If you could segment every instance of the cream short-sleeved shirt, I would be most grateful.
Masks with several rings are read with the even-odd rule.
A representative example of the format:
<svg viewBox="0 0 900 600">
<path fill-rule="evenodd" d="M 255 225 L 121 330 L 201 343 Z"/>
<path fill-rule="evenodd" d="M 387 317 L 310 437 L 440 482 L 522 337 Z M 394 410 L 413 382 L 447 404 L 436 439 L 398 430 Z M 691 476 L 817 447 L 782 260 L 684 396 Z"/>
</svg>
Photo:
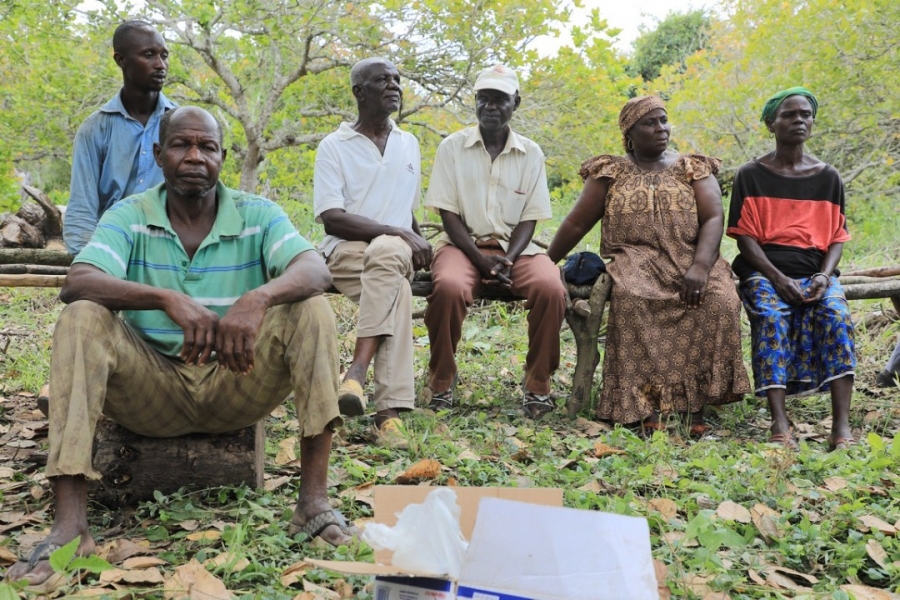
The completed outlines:
<svg viewBox="0 0 900 600">
<path fill-rule="evenodd" d="M 418 208 L 420 196 L 421 160 L 418 141 L 414 135 L 401 130 L 391 121 L 392 128 L 383 155 L 369 138 L 357 132 L 347 123 L 342 123 L 337 130 L 323 139 L 317 149 L 314 172 L 314 212 L 317 222 L 321 223 L 321 213 L 336 208 L 371 219 L 384 225 L 412 229 L 413 210 Z M 327 257 L 342 239 L 332 235 L 327 235 L 318 248 Z"/>
<path fill-rule="evenodd" d="M 475 242 L 496 239 L 506 251 L 512 231 L 521 221 L 542 221 L 552 216 L 543 152 L 537 144 L 511 130 L 505 147 L 493 162 L 486 149 L 478 125 L 449 135 L 438 148 L 426 197 L 426 207 L 438 213 L 443 209 L 459 215 Z M 545 252 L 532 241 L 521 255 L 532 255 Z M 444 232 L 436 242 L 435 249 L 452 243 Z"/>
</svg>

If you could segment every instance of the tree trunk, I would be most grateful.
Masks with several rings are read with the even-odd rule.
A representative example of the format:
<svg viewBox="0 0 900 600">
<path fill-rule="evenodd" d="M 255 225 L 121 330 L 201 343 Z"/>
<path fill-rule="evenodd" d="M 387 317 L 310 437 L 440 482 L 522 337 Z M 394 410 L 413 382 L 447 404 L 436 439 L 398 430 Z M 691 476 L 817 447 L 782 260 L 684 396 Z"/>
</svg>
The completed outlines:
<svg viewBox="0 0 900 600">
<path fill-rule="evenodd" d="M 44 235 L 49 238 L 60 238 L 62 235 L 62 215 L 59 209 L 43 191 L 28 185 L 22 185 L 23 190 L 38 203 L 45 213 L 46 218 L 43 230 Z"/>
<path fill-rule="evenodd" d="M 45 240 L 41 229 L 37 228 L 21 217 L 14 215 L 7 215 L 0 223 L 0 246 L 14 247 L 37 248 L 43 247 Z"/>
<path fill-rule="evenodd" d="M 259 169 L 263 159 L 259 145 L 254 143 L 250 142 L 246 150 L 241 167 L 240 190 L 250 193 L 256 193 L 259 185 Z"/>
<path fill-rule="evenodd" d="M 612 278 L 604 272 L 592 287 L 587 309 L 581 302 L 566 309 L 566 319 L 575 337 L 577 356 L 577 361 L 573 378 L 571 394 L 566 406 L 569 416 L 576 416 L 590 402 L 595 370 L 599 363 L 598 337 L 605 309 L 612 287 Z"/>
<path fill-rule="evenodd" d="M 92 483 L 92 495 L 95 500 L 109 507 L 132 505 L 139 501 L 152 499 L 154 490 L 169 494 L 184 486 L 199 488 L 246 485 L 260 489 L 263 484 L 265 452 L 265 433 L 264 422 L 227 434 L 192 434 L 171 438 L 152 438 L 138 435 L 105 418 L 98 423 L 94 442 L 93 465 L 102 475 L 102 480 Z"/>
</svg>

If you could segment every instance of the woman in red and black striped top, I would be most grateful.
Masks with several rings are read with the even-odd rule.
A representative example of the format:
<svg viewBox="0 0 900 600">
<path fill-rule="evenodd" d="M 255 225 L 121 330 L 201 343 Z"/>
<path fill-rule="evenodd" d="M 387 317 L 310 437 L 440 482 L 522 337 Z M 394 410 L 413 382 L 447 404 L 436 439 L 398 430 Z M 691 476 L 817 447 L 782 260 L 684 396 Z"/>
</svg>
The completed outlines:
<svg viewBox="0 0 900 600">
<path fill-rule="evenodd" d="M 833 424 L 829 442 L 832 449 L 855 445 L 848 419 L 856 362 L 850 311 L 837 277 L 843 244 L 850 239 L 844 213 L 844 188 L 837 170 L 804 151 L 804 144 L 809 138 L 818 106 L 814 94 L 798 86 L 778 93 L 767 102 L 762 118 L 777 143 L 775 150 L 741 166 L 734 179 L 727 234 L 736 239 L 740 253 L 732 265 L 741 282 L 741 296 L 751 321 L 753 366 L 756 394 L 767 397 L 772 417 L 770 441 L 796 448 L 785 409 L 785 397 L 831 391 L 833 407 Z"/>
</svg>

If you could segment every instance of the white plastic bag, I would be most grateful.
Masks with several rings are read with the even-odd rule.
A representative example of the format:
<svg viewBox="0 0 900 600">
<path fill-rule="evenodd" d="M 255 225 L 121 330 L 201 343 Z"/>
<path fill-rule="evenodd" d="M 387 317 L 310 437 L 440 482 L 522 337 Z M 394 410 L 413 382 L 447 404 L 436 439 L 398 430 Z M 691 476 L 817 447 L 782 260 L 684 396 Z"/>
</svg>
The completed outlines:
<svg viewBox="0 0 900 600">
<path fill-rule="evenodd" d="M 456 493 L 450 488 L 438 488 L 428 494 L 422 504 L 409 504 L 398 516 L 397 524 L 393 527 L 377 523 L 368 523 L 361 538 L 376 550 L 394 550 L 392 564 L 403 569 L 438 575 L 446 574 L 455 579 L 459 575 L 468 544 L 462 535 L 459 523 L 460 509 L 456 502 Z"/>
</svg>

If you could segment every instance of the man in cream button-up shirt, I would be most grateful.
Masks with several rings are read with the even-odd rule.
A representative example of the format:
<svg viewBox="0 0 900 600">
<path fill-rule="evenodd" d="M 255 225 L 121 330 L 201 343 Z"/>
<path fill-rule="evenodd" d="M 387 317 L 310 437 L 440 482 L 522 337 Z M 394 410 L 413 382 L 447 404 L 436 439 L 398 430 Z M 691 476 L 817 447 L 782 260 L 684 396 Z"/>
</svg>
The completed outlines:
<svg viewBox="0 0 900 600">
<path fill-rule="evenodd" d="M 454 357 L 467 309 L 473 302 L 473 291 L 482 284 L 504 287 L 527 300 L 529 347 L 525 368 L 523 408 L 528 416 L 539 417 L 555 407 L 550 396 L 550 375 L 559 365 L 559 332 L 565 312 L 565 292 L 558 269 L 532 240 L 536 222 L 552 216 L 543 153 L 537 144 L 511 130 L 509 123 L 520 102 L 516 72 L 499 65 L 481 71 L 475 83 L 475 110 L 479 125 L 449 135 L 438 148 L 426 198 L 426 207 L 440 213 L 445 230 L 437 242 L 432 268 L 433 288 L 425 318 L 431 344 L 430 379 L 433 409 L 452 408 L 457 368 Z"/>
</svg>

